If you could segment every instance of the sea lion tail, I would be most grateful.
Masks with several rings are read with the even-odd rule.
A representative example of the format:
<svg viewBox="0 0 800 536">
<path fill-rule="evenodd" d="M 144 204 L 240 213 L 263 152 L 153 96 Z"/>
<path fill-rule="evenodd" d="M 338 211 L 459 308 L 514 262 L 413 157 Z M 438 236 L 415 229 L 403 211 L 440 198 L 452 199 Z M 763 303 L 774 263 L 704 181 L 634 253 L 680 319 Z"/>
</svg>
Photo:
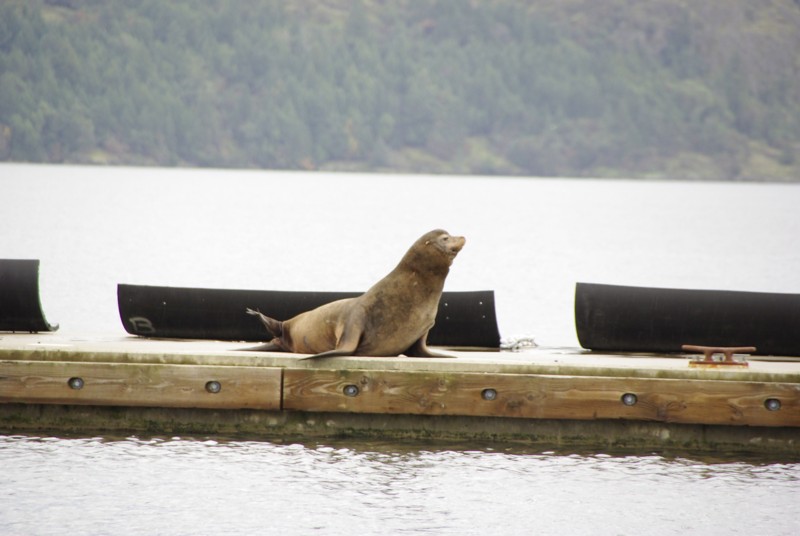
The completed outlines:
<svg viewBox="0 0 800 536">
<path fill-rule="evenodd" d="M 272 318 L 265 315 L 259 311 L 250 308 L 246 308 L 247 314 L 258 316 L 262 323 L 270 334 L 274 337 L 278 338 L 282 337 L 283 328 L 282 327 L 283 322 Z"/>
</svg>

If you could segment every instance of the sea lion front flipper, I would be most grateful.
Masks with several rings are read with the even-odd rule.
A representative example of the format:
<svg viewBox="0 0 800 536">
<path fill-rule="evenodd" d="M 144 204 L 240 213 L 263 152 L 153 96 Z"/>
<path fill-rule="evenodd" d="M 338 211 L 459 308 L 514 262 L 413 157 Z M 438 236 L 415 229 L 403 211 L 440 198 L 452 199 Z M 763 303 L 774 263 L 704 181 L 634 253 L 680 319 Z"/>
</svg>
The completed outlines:
<svg viewBox="0 0 800 536">
<path fill-rule="evenodd" d="M 455 358 L 458 356 L 434 351 L 429 348 L 426 343 L 427 333 L 421 337 L 404 353 L 408 357 L 431 358 L 431 357 L 442 358 Z"/>
</svg>

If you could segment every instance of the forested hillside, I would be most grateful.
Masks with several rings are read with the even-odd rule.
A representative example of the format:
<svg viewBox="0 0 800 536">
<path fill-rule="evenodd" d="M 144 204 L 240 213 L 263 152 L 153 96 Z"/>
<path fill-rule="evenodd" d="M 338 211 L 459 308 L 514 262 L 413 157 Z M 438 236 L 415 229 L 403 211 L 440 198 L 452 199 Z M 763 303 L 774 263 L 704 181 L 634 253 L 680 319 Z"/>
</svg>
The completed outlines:
<svg viewBox="0 0 800 536">
<path fill-rule="evenodd" d="M 0 5 L 0 161 L 14 161 L 498 174 L 548 176 L 613 176 L 740 180 L 800 180 L 800 0 L 534 0 L 291 0 L 1 0 Z"/>
</svg>

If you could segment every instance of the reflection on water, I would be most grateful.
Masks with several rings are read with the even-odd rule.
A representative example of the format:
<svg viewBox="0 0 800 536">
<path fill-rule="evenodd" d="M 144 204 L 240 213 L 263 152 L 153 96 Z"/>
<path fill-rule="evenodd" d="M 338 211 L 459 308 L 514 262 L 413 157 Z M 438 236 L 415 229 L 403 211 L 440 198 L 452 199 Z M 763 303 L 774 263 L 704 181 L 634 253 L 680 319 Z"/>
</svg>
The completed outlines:
<svg viewBox="0 0 800 536">
<path fill-rule="evenodd" d="M 163 438 L 56 438 L 0 435 L 0 534 L 312 534 L 594 534 L 796 534 L 800 526 L 795 510 L 800 501 L 800 465 L 799 461 L 677 456 L 533 451 L 500 445 L 488 446 L 357 443 L 304 444 L 238 440 Z"/>
</svg>

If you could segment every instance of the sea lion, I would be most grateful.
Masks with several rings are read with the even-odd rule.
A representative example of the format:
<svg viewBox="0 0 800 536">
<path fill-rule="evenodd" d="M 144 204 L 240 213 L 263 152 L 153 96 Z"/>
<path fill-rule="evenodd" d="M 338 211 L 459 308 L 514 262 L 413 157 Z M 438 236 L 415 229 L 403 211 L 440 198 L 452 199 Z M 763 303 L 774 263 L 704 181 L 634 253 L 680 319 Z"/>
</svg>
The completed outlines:
<svg viewBox="0 0 800 536">
<path fill-rule="evenodd" d="M 247 313 L 258 317 L 273 337 L 269 343 L 250 350 L 281 351 L 314 355 L 304 359 L 340 356 L 396 356 L 402 354 L 411 357 L 454 357 L 429 350 L 426 344 L 428 332 L 433 327 L 445 280 L 454 259 L 465 244 L 465 238 L 453 236 L 438 228 L 423 235 L 409 249 L 395 269 L 360 296 L 332 302 L 284 321 L 276 320 L 252 309 L 247 309 Z"/>
</svg>

